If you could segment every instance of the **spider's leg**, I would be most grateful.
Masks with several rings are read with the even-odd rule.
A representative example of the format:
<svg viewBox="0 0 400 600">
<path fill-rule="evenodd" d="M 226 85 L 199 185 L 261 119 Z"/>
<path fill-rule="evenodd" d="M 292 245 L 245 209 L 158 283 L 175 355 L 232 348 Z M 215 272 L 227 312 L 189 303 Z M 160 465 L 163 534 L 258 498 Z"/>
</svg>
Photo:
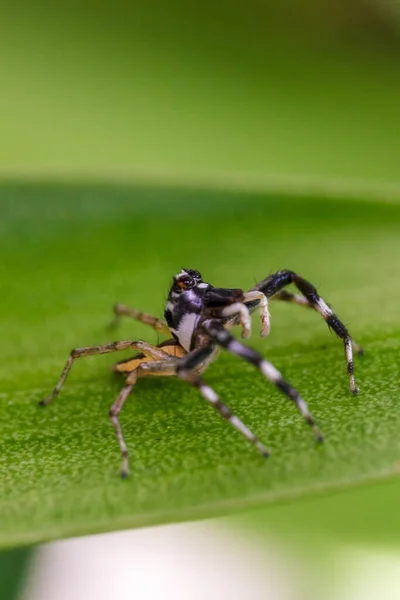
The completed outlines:
<svg viewBox="0 0 400 600">
<path fill-rule="evenodd" d="M 262 292 L 269 298 L 276 294 L 289 284 L 293 283 L 317 312 L 322 316 L 329 326 L 343 341 L 347 363 L 347 369 L 349 377 L 350 387 L 350 391 L 354 394 L 358 394 L 358 389 L 355 382 L 354 375 L 353 350 L 353 344 L 350 334 L 345 326 L 334 313 L 327 303 L 320 297 L 315 287 L 309 282 L 292 271 L 286 270 L 282 270 L 268 277 L 256 285 L 254 289 Z M 362 350 L 357 344 L 354 349 L 360 354 L 362 354 Z"/>
<path fill-rule="evenodd" d="M 140 341 L 117 341 L 117 342 L 89 347 L 85 347 L 73 349 L 66 363 L 56 386 L 50 395 L 39 403 L 42 406 L 48 405 L 59 393 L 68 375 L 73 363 L 76 359 L 95 355 L 104 354 L 131 349 L 136 349 L 143 353 L 144 355 L 157 360 L 166 356 L 162 350 L 144 342 Z"/>
<path fill-rule="evenodd" d="M 252 444 L 256 447 L 261 454 L 265 457 L 269 457 L 269 451 L 257 438 L 242 422 L 237 416 L 232 413 L 231 409 L 222 402 L 214 390 L 204 382 L 195 369 L 200 365 L 204 364 L 215 351 L 215 345 L 210 345 L 195 350 L 179 361 L 176 367 L 176 373 L 178 377 L 188 382 L 197 388 L 206 401 L 210 403 L 220 414 Z"/>
<path fill-rule="evenodd" d="M 256 366 L 258 370 L 295 404 L 309 426 L 312 427 L 316 438 L 319 442 L 323 441 L 323 437 L 320 431 L 316 425 L 305 401 L 301 397 L 297 390 L 284 380 L 279 371 L 269 362 L 264 359 L 259 353 L 236 340 L 217 320 L 204 321 L 203 326 L 213 341 L 223 347 L 230 352 L 237 355 Z"/>
<path fill-rule="evenodd" d="M 285 290 L 282 290 L 270 298 L 272 300 L 279 300 L 293 303 L 302 306 L 310 308 L 315 308 L 304 296 L 297 294 L 290 293 Z"/>
<path fill-rule="evenodd" d="M 270 298 L 272 300 L 279 300 L 284 301 L 308 308 L 315 308 L 313 304 L 304 296 L 297 294 L 290 293 L 285 290 L 282 290 Z M 360 355 L 364 354 L 362 348 L 351 338 L 352 347 L 353 351 Z M 331 305 L 327 304 L 330 309 Z"/>
<path fill-rule="evenodd" d="M 117 398 L 110 409 L 109 414 L 120 448 L 122 456 L 122 460 L 121 477 L 126 478 L 129 472 L 129 467 L 128 450 L 123 435 L 122 429 L 119 421 L 118 416 L 128 396 L 132 390 L 137 380 L 137 369 L 131 373 L 130 379 L 131 383 L 124 386 L 121 390 Z"/>
<path fill-rule="evenodd" d="M 166 358 L 152 362 L 143 362 L 129 374 L 126 380 L 126 385 L 121 389 L 120 393 L 110 409 L 109 414 L 120 448 L 122 456 L 122 460 L 121 477 L 126 478 L 129 473 L 128 449 L 124 439 L 122 429 L 119 421 L 118 416 L 126 400 L 133 388 L 139 378 L 148 375 L 170 376 L 175 374 L 175 366 L 176 360 L 172 358 Z"/>
<path fill-rule="evenodd" d="M 146 313 L 134 309 L 122 304 L 116 304 L 113 308 L 114 313 L 115 317 L 113 321 L 109 325 L 110 328 L 114 328 L 118 325 L 120 320 L 122 316 L 126 316 L 148 325 L 157 331 L 161 333 L 166 335 L 170 335 L 170 331 L 167 324 L 165 320 L 158 318 Z"/>
</svg>

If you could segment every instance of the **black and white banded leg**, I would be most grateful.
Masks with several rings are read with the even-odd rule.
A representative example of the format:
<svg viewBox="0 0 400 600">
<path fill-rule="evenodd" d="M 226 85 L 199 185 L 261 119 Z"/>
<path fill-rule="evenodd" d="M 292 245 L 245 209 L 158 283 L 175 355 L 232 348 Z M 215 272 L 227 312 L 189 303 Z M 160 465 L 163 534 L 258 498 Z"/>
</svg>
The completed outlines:
<svg viewBox="0 0 400 600">
<path fill-rule="evenodd" d="M 270 298 L 272 300 L 278 300 L 299 305 L 311 309 L 315 309 L 313 304 L 307 300 L 307 298 L 301 295 L 288 292 L 286 290 L 282 290 Z M 353 339 L 351 341 L 353 350 L 356 354 L 363 355 L 363 350 Z M 331 309 L 331 305 L 327 305 Z"/>
<path fill-rule="evenodd" d="M 350 334 L 345 326 L 334 313 L 327 303 L 320 297 L 315 287 L 309 282 L 292 271 L 286 270 L 282 270 L 268 277 L 256 285 L 254 289 L 258 291 L 262 291 L 268 298 L 272 298 L 285 287 L 290 284 L 294 284 L 308 302 L 323 318 L 331 329 L 342 339 L 344 346 L 350 387 L 350 391 L 354 394 L 358 394 L 358 389 L 355 382 L 354 376 L 353 347 L 360 354 L 362 354 L 362 349 L 352 341 Z"/>
<path fill-rule="evenodd" d="M 207 363 L 209 358 L 215 351 L 215 345 L 198 348 L 180 360 L 176 367 L 176 375 L 181 379 L 186 381 L 197 388 L 206 401 L 210 403 L 220 414 L 224 418 L 250 442 L 266 458 L 270 455 L 269 451 L 258 439 L 246 425 L 233 413 L 229 407 L 222 402 L 217 394 L 211 387 L 206 384 L 196 371 L 196 368 Z"/>
<path fill-rule="evenodd" d="M 228 351 L 244 359 L 257 367 L 259 371 L 296 405 L 306 422 L 311 427 L 318 442 L 323 442 L 323 435 L 315 423 L 306 403 L 301 397 L 297 390 L 284 380 L 281 374 L 271 363 L 267 361 L 256 351 L 244 345 L 237 340 L 215 320 L 204 321 L 203 326 L 213 341 L 224 348 Z"/>
</svg>

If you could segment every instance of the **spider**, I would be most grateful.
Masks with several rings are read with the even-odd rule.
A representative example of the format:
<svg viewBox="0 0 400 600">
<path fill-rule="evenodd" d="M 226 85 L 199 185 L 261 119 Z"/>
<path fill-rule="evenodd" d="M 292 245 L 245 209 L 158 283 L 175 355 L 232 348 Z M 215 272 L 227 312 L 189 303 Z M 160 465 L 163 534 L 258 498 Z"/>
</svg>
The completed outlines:
<svg viewBox="0 0 400 600">
<path fill-rule="evenodd" d="M 265 457 L 269 457 L 269 451 L 257 438 L 221 400 L 214 390 L 203 381 L 201 375 L 216 357 L 221 347 L 251 363 L 291 401 L 295 404 L 308 425 L 313 429 L 317 442 L 323 442 L 323 436 L 315 423 L 306 403 L 295 388 L 286 381 L 275 367 L 257 352 L 238 341 L 228 330 L 240 324 L 243 338 L 248 338 L 251 332 L 250 313 L 258 308 L 261 321 L 261 336 L 268 335 L 270 328 L 269 299 L 286 301 L 315 309 L 344 343 L 350 389 L 353 394 L 359 393 L 354 378 L 353 351 L 362 355 L 362 350 L 351 338 L 348 330 L 319 295 L 313 285 L 291 270 L 281 270 L 258 283 L 247 293 L 240 289 L 217 288 L 203 281 L 199 271 L 192 269 L 182 269 L 172 280 L 163 320 L 120 304 L 114 305 L 115 323 L 123 316 L 130 317 L 148 325 L 170 338 L 155 346 L 143 341 L 123 341 L 72 350 L 54 390 L 40 405 L 48 405 L 59 393 L 75 360 L 83 357 L 132 349 L 138 351 L 136 355 L 114 365 L 113 370 L 125 376 L 125 383 L 109 412 L 122 455 L 121 477 L 127 477 L 129 472 L 128 453 L 118 416 L 126 400 L 139 378 L 147 376 L 176 376 L 196 387 L 204 398 Z M 290 284 L 294 284 L 302 295 L 292 294 L 283 289 Z"/>
</svg>

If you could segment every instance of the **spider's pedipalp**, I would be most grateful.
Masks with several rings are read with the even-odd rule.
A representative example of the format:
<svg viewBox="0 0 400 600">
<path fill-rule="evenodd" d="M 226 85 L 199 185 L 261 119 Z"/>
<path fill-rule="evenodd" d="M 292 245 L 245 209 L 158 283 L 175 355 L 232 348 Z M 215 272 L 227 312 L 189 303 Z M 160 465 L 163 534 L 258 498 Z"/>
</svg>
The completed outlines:
<svg viewBox="0 0 400 600">
<path fill-rule="evenodd" d="M 263 337 L 267 336 L 270 331 L 270 314 L 268 308 L 268 300 L 264 293 L 259 291 L 251 291 L 244 294 L 244 303 L 253 303 L 254 301 L 258 301 L 258 305 L 262 327 L 260 334 Z"/>
<path fill-rule="evenodd" d="M 236 315 L 238 316 L 240 324 L 242 328 L 242 337 L 246 339 L 246 338 L 250 337 L 251 331 L 251 324 L 250 313 L 248 308 L 245 304 L 240 302 L 236 302 L 225 307 L 221 310 L 221 317 L 230 317 Z"/>
</svg>

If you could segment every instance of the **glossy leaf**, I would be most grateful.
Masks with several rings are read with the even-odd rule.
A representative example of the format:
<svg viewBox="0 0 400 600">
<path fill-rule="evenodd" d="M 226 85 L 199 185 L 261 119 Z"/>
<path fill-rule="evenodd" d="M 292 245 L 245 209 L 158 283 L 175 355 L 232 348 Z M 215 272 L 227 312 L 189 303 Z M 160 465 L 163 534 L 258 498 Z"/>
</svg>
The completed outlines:
<svg viewBox="0 0 400 600">
<path fill-rule="evenodd" d="M 398 261 L 400 206 L 372 202 L 280 197 L 195 190 L 93 185 L 9 183 L 1 184 L 1 365 L 0 545 L 11 546 L 73 535 L 236 512 L 242 509 L 393 476 L 399 468 L 398 356 L 400 327 Z M 120 417 L 130 451 L 132 475 L 125 481 L 119 480 L 120 453 L 106 414 L 122 383 L 108 369 L 122 355 L 85 359 L 76 364 L 57 402 L 43 410 L 36 403 L 52 389 L 71 348 L 127 338 L 157 341 L 156 333 L 128 320 L 112 337 L 106 326 L 111 317 L 111 307 L 117 300 L 161 316 L 171 276 L 183 266 L 197 268 L 213 285 L 248 288 L 274 270 L 292 268 L 314 283 L 327 302 L 331 303 L 367 354 L 355 364 L 361 394 L 355 398 L 349 395 L 342 346 L 316 312 L 289 305 L 271 304 L 272 330 L 268 340 L 258 338 L 259 323 L 254 317 L 251 344 L 265 354 L 303 394 L 326 437 L 326 444 L 319 448 L 294 408 L 249 365 L 223 353 L 204 376 L 223 399 L 274 452 L 266 462 L 208 406 L 195 390 L 174 379 L 141 380 Z"/>
</svg>

